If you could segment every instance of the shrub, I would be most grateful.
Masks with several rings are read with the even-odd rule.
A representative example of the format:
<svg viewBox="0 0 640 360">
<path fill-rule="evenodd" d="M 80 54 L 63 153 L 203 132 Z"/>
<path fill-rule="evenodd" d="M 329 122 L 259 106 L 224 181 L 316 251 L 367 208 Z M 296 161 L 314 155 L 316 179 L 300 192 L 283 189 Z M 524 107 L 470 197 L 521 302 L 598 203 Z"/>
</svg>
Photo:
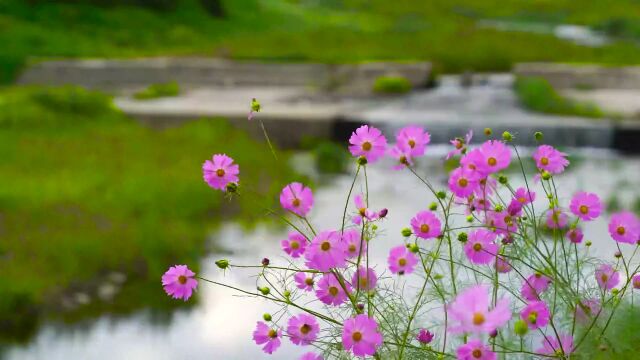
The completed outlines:
<svg viewBox="0 0 640 360">
<path fill-rule="evenodd" d="M 164 97 L 169 97 L 178 96 L 180 93 L 180 88 L 177 82 L 170 82 L 166 83 L 153 84 L 143 90 L 134 94 L 134 97 L 139 100 L 146 100 Z"/>
<path fill-rule="evenodd" d="M 404 77 L 400 76 L 381 76 L 376 79 L 374 83 L 373 90 L 374 92 L 382 94 L 401 94 L 406 93 L 410 91 L 412 87 L 411 83 Z"/>
</svg>

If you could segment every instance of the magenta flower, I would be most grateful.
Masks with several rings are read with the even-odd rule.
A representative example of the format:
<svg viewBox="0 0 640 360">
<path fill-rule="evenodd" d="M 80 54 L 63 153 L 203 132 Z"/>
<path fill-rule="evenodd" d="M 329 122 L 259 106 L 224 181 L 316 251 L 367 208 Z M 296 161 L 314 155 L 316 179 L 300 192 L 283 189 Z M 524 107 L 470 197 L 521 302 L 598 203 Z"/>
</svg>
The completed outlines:
<svg viewBox="0 0 640 360">
<path fill-rule="evenodd" d="M 635 290 L 636 289 L 640 289 L 640 274 L 636 274 L 638 275 L 633 276 L 632 280 L 632 284 Z"/>
<path fill-rule="evenodd" d="M 298 272 L 294 275 L 294 279 L 296 283 L 297 288 L 301 289 L 307 292 L 312 291 L 315 283 L 315 275 L 311 273 L 302 272 Z"/>
<path fill-rule="evenodd" d="M 322 231 L 315 237 L 313 239 L 305 252 L 306 265 L 310 268 L 325 272 L 335 267 L 342 267 L 346 264 L 347 245 L 343 242 L 339 233 L 335 231 Z"/>
<path fill-rule="evenodd" d="M 572 243 L 578 244 L 582 242 L 584 235 L 581 229 L 579 228 L 573 228 L 568 231 L 566 235 Z"/>
<path fill-rule="evenodd" d="M 339 305 L 345 302 L 348 297 L 340 283 L 332 272 L 323 276 L 318 282 L 315 293 L 319 300 L 328 305 Z M 347 282 L 344 282 L 344 287 L 349 292 L 353 291 L 351 287 Z"/>
<path fill-rule="evenodd" d="M 347 258 L 356 258 L 366 253 L 367 245 L 366 241 L 362 240 L 360 231 L 356 229 L 351 229 L 345 231 L 342 236 L 342 240 L 346 246 L 346 254 Z M 362 244 L 362 250 L 360 249 Z"/>
<path fill-rule="evenodd" d="M 465 139 L 460 138 L 456 138 L 449 141 L 454 147 L 454 149 L 447 154 L 446 158 L 447 160 L 456 155 L 460 154 L 465 150 L 467 145 L 469 145 L 471 140 L 473 136 L 473 130 L 468 130 L 470 131 L 466 134 Z"/>
<path fill-rule="evenodd" d="M 198 282 L 194 277 L 195 273 L 190 270 L 186 265 L 176 265 L 169 268 L 162 277 L 162 284 L 164 289 L 167 294 L 175 299 L 179 299 L 181 298 L 185 301 L 189 299 L 192 295 L 193 291 L 197 288 Z"/>
<path fill-rule="evenodd" d="M 549 145 L 540 145 L 534 153 L 533 157 L 536 163 L 537 169 L 544 170 L 552 174 L 559 174 L 564 171 L 565 167 L 569 165 L 569 162 L 566 158 L 567 154 L 564 153 L 557 150 L 553 147 Z"/>
<path fill-rule="evenodd" d="M 528 325 L 530 329 L 536 329 L 541 328 L 545 326 L 549 323 L 550 317 L 550 312 L 545 302 L 541 301 L 532 301 L 521 311 L 520 315 L 521 319 L 525 321 Z"/>
<path fill-rule="evenodd" d="M 291 317 L 288 322 L 287 333 L 293 343 L 297 345 L 308 345 L 315 341 L 320 329 L 317 320 L 313 316 L 305 314 L 301 314 Z"/>
<path fill-rule="evenodd" d="M 477 172 L 479 177 L 485 177 L 489 174 L 483 172 L 483 165 L 486 160 L 481 152 L 479 148 L 477 148 L 468 152 L 460 159 L 460 166 Z"/>
<path fill-rule="evenodd" d="M 485 221 L 488 226 L 499 234 L 503 234 L 508 237 L 513 233 L 517 232 L 517 223 L 514 218 L 509 212 L 505 211 L 495 212 L 496 211 L 486 212 L 486 217 Z"/>
<path fill-rule="evenodd" d="M 596 279 L 598 284 L 602 289 L 606 290 L 610 290 L 614 288 L 619 284 L 620 280 L 620 275 L 611 265 L 607 264 L 602 264 L 596 269 L 595 274 Z"/>
<path fill-rule="evenodd" d="M 422 129 L 421 127 L 415 126 L 408 126 L 401 129 L 396 136 L 396 142 L 398 147 L 403 150 L 408 151 L 411 157 L 416 157 L 424 155 L 427 145 L 430 141 L 430 134 Z"/>
<path fill-rule="evenodd" d="M 579 192 L 574 195 L 571 201 L 570 205 L 570 209 L 573 214 L 579 218 L 584 221 L 590 221 L 598 217 L 602 213 L 603 206 L 599 198 L 596 194 L 584 192 Z"/>
<path fill-rule="evenodd" d="M 374 270 L 370 268 L 366 268 L 360 266 L 357 271 L 353 274 L 352 281 L 353 287 L 360 290 L 369 291 L 375 289 L 377 281 L 377 276 Z"/>
<path fill-rule="evenodd" d="M 272 354 L 281 344 L 281 340 L 282 334 L 280 330 L 273 329 L 263 322 L 259 321 L 256 326 L 256 328 L 253 333 L 253 339 L 257 345 L 265 344 L 262 348 L 263 351 L 268 354 Z"/>
<path fill-rule="evenodd" d="M 524 205 L 529 204 L 534 202 L 536 198 L 536 193 L 532 191 L 527 191 L 527 189 L 523 187 L 519 187 L 514 193 L 514 200 L 518 201 L 520 204 Z"/>
<path fill-rule="evenodd" d="M 496 354 L 490 350 L 492 349 L 488 345 L 484 344 L 478 339 L 471 339 L 465 344 L 460 345 L 456 351 L 457 359 L 460 360 L 496 360 Z"/>
<path fill-rule="evenodd" d="M 640 239 L 640 219 L 634 214 L 628 211 L 623 211 L 612 214 L 608 227 L 609 232 L 611 236 L 615 241 L 630 244 L 636 244 Z"/>
<path fill-rule="evenodd" d="M 499 273 L 507 273 L 511 271 L 512 267 L 510 263 L 501 256 L 497 256 L 496 259 L 495 265 L 496 269 Z"/>
<path fill-rule="evenodd" d="M 281 243 L 282 249 L 289 255 L 294 258 L 300 257 L 304 253 L 307 244 L 307 240 L 304 236 L 297 232 L 290 232 L 288 235 L 288 239 L 282 240 Z"/>
<path fill-rule="evenodd" d="M 482 160 L 479 170 L 485 174 L 490 174 L 495 173 L 508 167 L 511 160 L 511 151 L 503 142 L 495 140 L 489 140 L 480 145 L 479 151 L 482 156 Z"/>
<path fill-rule="evenodd" d="M 588 324 L 591 320 L 594 317 L 600 312 L 601 308 L 601 303 L 596 299 L 592 298 L 590 299 L 582 300 L 576 307 L 576 320 L 583 324 Z"/>
<path fill-rule="evenodd" d="M 361 224 L 363 219 L 370 221 L 377 219 L 378 213 L 367 208 L 362 195 L 359 194 L 354 197 L 354 201 L 358 214 L 352 217 L 352 222 L 357 225 Z"/>
<path fill-rule="evenodd" d="M 314 201 L 312 192 L 312 190 L 300 183 L 294 182 L 285 186 L 280 193 L 280 203 L 283 209 L 290 211 L 302 217 L 306 216 L 313 206 Z"/>
<path fill-rule="evenodd" d="M 394 170 L 400 170 L 406 167 L 414 165 L 412 156 L 410 150 L 402 149 L 397 145 L 392 147 L 389 151 L 389 155 L 395 159 L 396 159 L 396 163 L 393 167 Z"/>
<path fill-rule="evenodd" d="M 535 273 L 527 278 L 523 283 L 521 290 L 521 294 L 523 298 L 530 301 L 534 301 L 539 300 L 539 295 L 547 290 L 552 280 L 548 277 L 544 275 L 539 273 Z"/>
<path fill-rule="evenodd" d="M 300 357 L 299 360 L 324 360 L 322 356 L 317 354 L 313 352 L 307 352 Z"/>
<path fill-rule="evenodd" d="M 363 125 L 355 130 L 352 134 L 349 140 L 350 145 L 349 149 L 352 154 L 357 157 L 364 156 L 369 163 L 373 163 L 383 156 L 385 152 L 387 144 L 387 140 L 377 128 L 366 125 Z"/>
<path fill-rule="evenodd" d="M 389 269 L 393 274 L 397 274 L 401 275 L 406 274 L 413 272 L 418 260 L 416 255 L 407 249 L 407 247 L 403 245 L 400 245 L 391 249 L 388 258 Z"/>
<path fill-rule="evenodd" d="M 434 336 L 434 334 L 429 331 L 428 330 L 423 328 L 424 329 L 420 329 L 419 333 L 417 334 L 416 338 L 420 343 L 424 345 L 428 344 L 433 340 Z"/>
<path fill-rule="evenodd" d="M 507 323 L 512 316 L 508 300 L 504 299 L 499 300 L 493 309 L 489 309 L 490 299 L 488 292 L 488 286 L 484 285 L 476 285 L 465 290 L 459 294 L 447 310 L 453 323 L 449 331 L 456 334 L 468 332 L 477 334 L 482 333 L 490 333 Z"/>
<path fill-rule="evenodd" d="M 464 251 L 468 259 L 475 264 L 487 264 L 492 262 L 498 253 L 499 247 L 495 242 L 496 237 L 495 233 L 485 229 L 477 229 L 469 233 L 468 240 L 464 246 Z"/>
<path fill-rule="evenodd" d="M 367 315 L 361 314 L 345 321 L 344 324 L 342 338 L 343 345 L 345 350 L 351 350 L 355 356 L 359 356 L 362 357 L 372 355 L 376 352 L 377 348 L 383 343 L 383 337 L 378 331 L 378 325 L 375 320 L 370 318 Z"/>
<path fill-rule="evenodd" d="M 415 215 L 411 220 L 411 225 L 413 229 L 414 234 L 419 238 L 428 239 L 437 237 L 441 235 L 441 222 L 433 212 L 429 211 L 422 211 Z"/>
<path fill-rule="evenodd" d="M 473 194 L 475 190 L 479 188 L 479 177 L 477 172 L 468 168 L 460 167 L 452 171 L 450 174 L 448 182 L 449 189 L 458 197 L 467 197 Z"/>
<path fill-rule="evenodd" d="M 554 209 L 556 210 L 551 210 L 547 213 L 546 224 L 549 229 L 561 229 L 566 227 L 568 223 L 568 218 L 567 214 L 563 212 L 559 209 Z"/>
<path fill-rule="evenodd" d="M 211 160 L 206 160 L 202 167 L 204 180 L 211 188 L 221 190 L 226 190 L 227 185 L 231 183 L 237 183 L 239 180 L 238 176 L 239 172 L 239 166 L 235 164 L 233 159 L 225 154 L 214 154 Z"/>
<path fill-rule="evenodd" d="M 546 336 L 542 341 L 542 347 L 536 350 L 536 352 L 542 354 L 552 356 L 556 356 L 560 355 L 569 356 L 574 350 L 573 337 L 569 334 L 559 334 L 560 342 L 558 340 L 555 336 Z"/>
</svg>

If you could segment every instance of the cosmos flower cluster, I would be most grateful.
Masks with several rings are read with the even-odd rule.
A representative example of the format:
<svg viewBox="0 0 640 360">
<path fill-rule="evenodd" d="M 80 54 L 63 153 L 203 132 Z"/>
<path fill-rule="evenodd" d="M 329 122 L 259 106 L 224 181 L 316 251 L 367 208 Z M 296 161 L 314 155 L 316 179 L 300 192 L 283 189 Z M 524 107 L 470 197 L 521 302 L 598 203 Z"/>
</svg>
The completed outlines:
<svg viewBox="0 0 640 360">
<path fill-rule="evenodd" d="M 452 148 L 443 160 L 456 163 L 445 181 L 435 184 L 420 175 L 419 159 L 426 155 L 432 136 L 418 125 L 400 128 L 391 146 L 380 130 L 365 124 L 354 131 L 349 140 L 348 150 L 356 158 L 355 185 L 363 168 L 391 160 L 393 169 L 408 171 L 434 200 L 410 218 L 387 252 L 385 264 L 373 264 L 369 256 L 386 218 L 394 215 L 388 209 L 370 205 L 368 192 L 359 193 L 351 188 L 344 204 L 335 204 L 343 220 L 333 228 L 315 229 L 311 223 L 315 197 L 311 188 L 297 181 L 283 186 L 279 198 L 284 221 L 293 228 L 281 242 L 282 264 L 274 264 L 267 258 L 258 265 L 237 265 L 223 259 L 215 263 L 224 271 L 259 268 L 257 292 L 242 291 L 282 306 L 277 318 L 267 313 L 256 324 L 252 339 L 267 355 L 277 352 L 285 338 L 296 346 L 314 348 L 303 353 L 299 359 L 313 360 L 333 358 L 455 358 L 463 360 L 496 360 L 499 353 L 517 356 L 567 359 L 578 350 L 583 338 L 576 338 L 576 328 L 582 326 L 588 332 L 607 320 L 630 292 L 640 287 L 640 276 L 633 249 L 640 243 L 640 218 L 627 210 L 608 214 L 609 244 L 617 249 L 614 262 L 589 257 L 591 243 L 584 229 L 606 213 L 602 200 L 596 193 L 580 191 L 567 197 L 558 195 L 556 180 L 570 164 L 567 154 L 545 143 L 532 150 L 531 158 L 523 158 L 513 144 L 513 136 L 506 132 L 501 139 L 492 138 L 472 147 L 473 132 L 451 140 Z M 202 165 L 204 181 L 213 189 L 243 197 L 239 181 L 239 166 L 226 154 L 216 154 Z M 161 278 L 165 292 L 172 297 L 188 300 L 197 288 L 199 276 L 182 264 L 170 268 Z M 633 256 L 624 255 L 621 246 L 632 248 Z M 528 180 L 525 166 L 536 169 Z"/>
</svg>

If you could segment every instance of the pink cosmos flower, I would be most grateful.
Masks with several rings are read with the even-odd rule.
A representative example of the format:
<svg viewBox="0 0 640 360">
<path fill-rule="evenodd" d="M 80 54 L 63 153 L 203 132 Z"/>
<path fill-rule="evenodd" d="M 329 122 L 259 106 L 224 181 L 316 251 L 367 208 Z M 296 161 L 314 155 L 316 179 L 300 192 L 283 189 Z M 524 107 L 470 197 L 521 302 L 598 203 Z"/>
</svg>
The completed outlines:
<svg viewBox="0 0 640 360">
<path fill-rule="evenodd" d="M 540 145 L 534 153 L 533 157 L 536 163 L 537 168 L 541 170 L 545 170 L 552 174 L 558 174 L 562 173 L 567 165 L 569 165 L 569 161 L 566 158 L 567 154 L 564 153 L 557 150 L 553 147 L 549 145 Z"/>
<path fill-rule="evenodd" d="M 349 229 L 344 232 L 342 236 L 342 240 L 346 246 L 346 254 L 347 258 L 356 258 L 366 253 L 367 245 L 366 241 L 363 241 L 361 237 L 361 231 L 354 229 Z M 362 244 L 362 251 L 360 249 Z"/>
<path fill-rule="evenodd" d="M 512 199 L 509 204 L 507 208 L 507 211 L 511 216 L 518 217 L 522 215 L 522 210 L 523 206 L 521 203 L 514 199 Z"/>
<path fill-rule="evenodd" d="M 489 140 L 480 145 L 479 151 L 482 156 L 482 161 L 480 165 L 480 169 L 483 173 L 488 174 L 495 173 L 508 167 L 511 160 L 511 150 L 501 141 L 493 140 Z"/>
<path fill-rule="evenodd" d="M 581 229 L 579 228 L 573 228 L 568 231 L 566 235 L 569 240 L 573 243 L 578 244 L 582 242 L 584 235 Z"/>
<path fill-rule="evenodd" d="M 598 284 L 602 289 L 606 290 L 610 290 L 614 288 L 619 284 L 620 280 L 620 275 L 611 265 L 607 264 L 602 264 L 596 269 L 595 274 L 596 279 Z"/>
<path fill-rule="evenodd" d="M 389 151 L 389 155 L 397 160 L 397 161 L 393 167 L 394 170 L 400 170 L 406 167 L 414 165 L 412 156 L 410 151 L 399 147 L 398 145 L 392 147 Z"/>
<path fill-rule="evenodd" d="M 429 331 L 428 330 L 423 328 L 424 329 L 420 329 L 419 333 L 417 334 L 416 338 L 422 345 L 428 344 L 433 340 L 434 336 L 434 334 Z"/>
<path fill-rule="evenodd" d="M 550 317 L 550 312 L 545 302 L 541 301 L 532 301 L 520 312 L 521 319 L 525 321 L 530 329 L 536 329 L 541 328 L 545 326 L 549 323 Z"/>
<path fill-rule="evenodd" d="M 385 152 L 387 144 L 387 140 L 377 128 L 364 125 L 354 131 L 349 140 L 350 145 L 349 149 L 352 154 L 357 157 L 363 156 L 367 159 L 368 163 L 373 163 L 383 156 Z"/>
<path fill-rule="evenodd" d="M 235 164 L 233 159 L 225 154 L 214 154 L 211 160 L 206 160 L 202 167 L 204 180 L 211 188 L 221 190 L 226 190 L 227 185 L 231 183 L 237 183 L 239 180 L 238 176 L 239 172 L 239 166 Z"/>
<path fill-rule="evenodd" d="M 429 211 L 422 211 L 415 215 L 411 220 L 411 224 L 415 235 L 420 238 L 427 239 L 433 238 L 437 237 L 441 235 L 441 222 L 433 212 Z"/>
<path fill-rule="evenodd" d="M 477 172 L 479 177 L 483 178 L 489 175 L 482 170 L 484 170 L 483 165 L 486 160 L 478 147 L 475 149 L 468 152 L 460 159 L 460 166 Z"/>
<path fill-rule="evenodd" d="M 489 309 L 490 299 L 487 285 L 476 285 L 465 290 L 458 295 L 452 304 L 447 309 L 453 324 L 449 329 L 449 331 L 456 334 L 468 332 L 477 334 L 482 333 L 489 333 L 497 329 L 507 323 L 512 316 L 507 299 L 500 299 L 493 309 Z"/>
<path fill-rule="evenodd" d="M 574 349 L 573 338 L 570 334 L 559 334 L 560 342 L 558 340 L 555 336 L 548 336 L 542 339 L 542 347 L 536 350 L 536 352 L 541 354 L 553 356 L 562 355 L 568 356 L 572 353 Z"/>
<path fill-rule="evenodd" d="M 288 322 L 287 333 L 293 343 L 297 345 L 308 345 L 315 341 L 320 329 L 317 320 L 313 316 L 305 314 L 301 314 L 291 317 Z"/>
<path fill-rule="evenodd" d="M 367 208 L 364 200 L 362 195 L 360 193 L 354 197 L 354 201 L 358 214 L 352 217 L 352 222 L 357 225 L 361 224 L 363 219 L 370 221 L 377 219 L 378 213 Z"/>
<path fill-rule="evenodd" d="M 514 199 L 523 205 L 526 205 L 534 202 L 536 198 L 536 193 L 532 191 L 527 191 L 527 189 L 523 187 L 519 187 L 514 193 Z"/>
<path fill-rule="evenodd" d="M 599 301 L 594 298 L 590 298 L 592 299 L 587 299 L 580 302 L 582 305 L 578 304 L 576 307 L 576 320 L 583 324 L 589 324 L 593 317 L 594 317 L 599 313 L 601 309 L 601 305 Z"/>
<path fill-rule="evenodd" d="M 599 198 L 596 194 L 584 192 L 579 192 L 574 195 L 571 201 L 570 205 L 570 209 L 572 213 L 584 221 L 590 221 L 598 217 L 602 213 L 603 206 Z"/>
<path fill-rule="evenodd" d="M 319 300 L 321 300 L 324 304 L 337 306 L 345 302 L 348 297 L 340 283 L 333 273 L 324 274 L 318 282 L 315 293 Z M 348 292 L 352 291 L 351 286 L 345 280 L 344 286 Z"/>
<path fill-rule="evenodd" d="M 505 235 L 506 237 L 510 237 L 512 233 L 517 232 L 518 228 L 517 222 L 516 222 L 514 217 L 508 212 L 503 210 L 499 212 L 495 211 L 491 211 L 486 213 L 486 217 L 485 222 L 489 227 L 497 233 Z"/>
<path fill-rule="evenodd" d="M 312 192 L 312 190 L 300 183 L 294 182 L 285 186 L 280 193 L 280 203 L 283 209 L 290 211 L 302 217 L 306 216 L 313 206 L 314 201 Z"/>
<path fill-rule="evenodd" d="M 342 267 L 345 265 L 346 261 L 345 257 L 347 252 L 347 245 L 343 242 L 339 233 L 335 231 L 322 231 L 315 237 L 313 239 L 305 252 L 306 265 L 310 268 L 325 272 L 335 267 Z"/>
<path fill-rule="evenodd" d="M 409 152 L 412 157 L 416 157 L 424 155 L 427 145 L 430 141 L 430 134 L 422 129 L 421 127 L 415 126 L 408 126 L 403 128 L 397 133 L 396 138 L 397 146 L 401 149 Z"/>
<path fill-rule="evenodd" d="M 497 358 L 495 353 L 491 351 L 491 349 L 488 345 L 484 344 L 478 339 L 471 339 L 465 344 L 460 345 L 456 351 L 457 359 L 460 360 L 494 360 Z"/>
<path fill-rule="evenodd" d="M 455 195 L 461 197 L 465 197 L 469 196 L 474 193 L 475 190 L 478 189 L 479 183 L 479 178 L 478 173 L 468 168 L 460 167 L 452 171 L 450 174 L 448 182 L 449 188 Z"/>
<path fill-rule="evenodd" d="M 162 284 L 164 289 L 167 294 L 175 299 L 179 299 L 181 298 L 185 301 L 189 299 L 192 295 L 193 291 L 197 288 L 198 282 L 194 277 L 195 273 L 190 270 L 186 265 L 176 265 L 169 268 L 162 277 Z"/>
<path fill-rule="evenodd" d="M 640 274 L 636 274 L 638 275 L 633 276 L 632 280 L 632 284 L 635 290 L 636 289 L 640 289 Z"/>
<path fill-rule="evenodd" d="M 367 268 L 360 266 L 357 271 L 353 274 L 352 281 L 353 287 L 360 290 L 369 291 L 375 289 L 377 281 L 377 276 L 374 270 L 370 268 Z"/>
<path fill-rule="evenodd" d="M 416 255 L 407 249 L 407 247 L 403 245 L 400 245 L 391 249 L 388 258 L 389 269 L 393 274 L 397 274 L 401 275 L 406 274 L 413 272 L 418 260 Z"/>
<path fill-rule="evenodd" d="M 383 341 L 383 337 L 378 331 L 378 325 L 375 320 L 370 318 L 363 313 L 345 321 L 344 324 L 342 338 L 343 345 L 345 350 L 351 350 L 355 356 L 369 356 L 374 354 Z"/>
<path fill-rule="evenodd" d="M 282 240 L 281 243 L 282 249 L 289 255 L 294 258 L 300 257 L 304 253 L 307 244 L 307 240 L 304 236 L 297 232 L 290 232 L 288 235 L 288 239 Z"/>
<path fill-rule="evenodd" d="M 311 273 L 302 272 L 298 272 L 294 275 L 294 279 L 296 283 L 297 288 L 301 289 L 307 292 L 312 291 L 315 283 L 315 274 Z"/>
<path fill-rule="evenodd" d="M 539 300 L 539 295 L 547 290 L 552 280 L 548 277 L 544 275 L 539 273 L 535 273 L 527 278 L 523 283 L 521 290 L 521 294 L 524 299 L 531 301 Z"/>
<path fill-rule="evenodd" d="M 623 211 L 612 214 L 608 227 L 609 232 L 611 236 L 615 241 L 630 244 L 636 244 L 640 239 L 640 219 L 634 214 L 628 211 Z"/>
<path fill-rule="evenodd" d="M 263 322 L 259 321 L 256 326 L 256 328 L 253 333 L 253 339 L 257 345 L 265 344 L 262 348 L 263 351 L 268 354 L 272 354 L 281 344 L 282 331 L 273 329 Z"/>
<path fill-rule="evenodd" d="M 322 356 L 317 354 L 313 352 L 307 352 L 300 357 L 299 360 L 324 360 Z"/>
<path fill-rule="evenodd" d="M 499 273 L 507 273 L 511 271 L 512 267 L 510 263 L 501 256 L 497 256 L 496 259 L 495 265 L 496 269 Z"/>
<path fill-rule="evenodd" d="M 568 223 L 568 218 L 567 214 L 563 212 L 559 209 L 554 209 L 556 210 L 551 210 L 547 212 L 546 224 L 549 229 L 561 229 L 566 227 Z"/>
<path fill-rule="evenodd" d="M 500 247 L 495 243 L 496 235 L 495 233 L 485 229 L 477 229 L 469 233 L 468 240 L 464 246 L 464 251 L 468 259 L 475 264 L 487 264 L 494 260 Z"/>
<path fill-rule="evenodd" d="M 465 150 L 467 145 L 469 145 L 471 140 L 473 136 L 473 130 L 468 130 L 470 131 L 466 134 L 465 139 L 460 138 L 456 138 L 449 141 L 454 147 L 454 149 L 447 154 L 446 158 L 447 160 L 456 155 L 460 154 Z"/>
<path fill-rule="evenodd" d="M 479 185 L 474 192 L 475 196 L 484 198 L 489 196 L 493 194 L 497 188 L 497 180 L 492 177 L 485 177 L 483 178 L 479 178 Z M 476 174 L 480 175 L 481 173 L 476 171 Z"/>
</svg>

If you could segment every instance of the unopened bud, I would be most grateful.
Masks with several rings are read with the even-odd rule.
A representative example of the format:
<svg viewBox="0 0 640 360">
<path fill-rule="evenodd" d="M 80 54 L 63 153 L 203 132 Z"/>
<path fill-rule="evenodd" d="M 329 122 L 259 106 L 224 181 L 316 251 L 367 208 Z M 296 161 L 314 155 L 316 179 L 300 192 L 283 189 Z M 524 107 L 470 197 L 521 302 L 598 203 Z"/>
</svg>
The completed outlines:
<svg viewBox="0 0 640 360">
<path fill-rule="evenodd" d="M 414 244 L 410 244 L 409 249 L 410 251 L 414 253 L 418 253 L 419 251 L 419 246 L 417 244 L 413 243 Z"/>
<path fill-rule="evenodd" d="M 445 199 L 446 197 L 446 192 L 444 191 L 441 191 L 437 192 L 437 197 L 441 199 Z"/>
<path fill-rule="evenodd" d="M 459 242 L 466 243 L 468 240 L 468 234 L 466 232 L 463 232 L 459 233 L 457 238 Z"/>
<path fill-rule="evenodd" d="M 497 204 L 494 209 L 497 212 L 501 212 L 505 209 L 504 208 L 501 204 Z"/>
<path fill-rule="evenodd" d="M 272 318 L 271 314 L 267 313 L 264 313 L 263 315 L 263 319 L 268 322 L 272 320 Z"/>
<path fill-rule="evenodd" d="M 379 218 L 383 218 L 387 216 L 388 212 L 388 209 L 384 208 L 381 210 L 380 210 L 378 214 Z"/>
<path fill-rule="evenodd" d="M 261 262 L 262 265 L 266 267 L 267 266 L 269 266 L 270 262 L 271 261 L 267 258 L 263 258 Z"/>
<path fill-rule="evenodd" d="M 504 141 L 509 142 L 513 140 L 513 138 L 512 134 L 507 131 L 505 131 L 504 133 L 503 131 L 502 137 Z"/>
<path fill-rule="evenodd" d="M 438 210 L 437 209 L 438 206 L 436 202 L 432 202 L 429 206 L 429 209 L 432 211 Z"/>
<path fill-rule="evenodd" d="M 261 287 L 263 288 L 258 288 L 258 289 L 262 294 L 266 296 L 267 295 L 269 295 L 270 291 L 271 290 L 267 287 Z"/>
<path fill-rule="evenodd" d="M 223 259 L 215 261 L 215 263 L 219 268 L 224 270 L 224 269 L 228 268 L 229 264 L 229 261 L 225 259 Z"/>
<path fill-rule="evenodd" d="M 548 171 L 544 170 L 541 175 L 542 179 L 545 180 L 549 180 L 551 178 L 551 174 Z"/>
<path fill-rule="evenodd" d="M 474 217 L 471 215 L 469 215 L 466 217 L 466 221 L 470 223 L 474 221 Z"/>
<path fill-rule="evenodd" d="M 403 228 L 401 231 L 402 236 L 407 237 L 411 236 L 412 234 L 412 233 L 411 229 L 407 228 Z"/>
<path fill-rule="evenodd" d="M 366 157 L 362 156 L 360 156 L 357 160 L 357 164 L 362 166 L 367 164 L 368 161 L 367 161 Z"/>
<path fill-rule="evenodd" d="M 484 129 L 484 133 L 487 137 L 488 136 L 492 135 L 492 129 L 490 128 L 486 128 Z"/>
<path fill-rule="evenodd" d="M 619 258 L 622 257 L 622 253 L 620 251 L 616 251 L 614 255 L 615 258 Z"/>
<path fill-rule="evenodd" d="M 237 190 L 238 185 L 235 183 L 231 182 L 226 185 L 226 192 L 231 193 L 235 193 Z"/>
<path fill-rule="evenodd" d="M 543 140 L 543 133 L 539 131 L 537 132 L 535 132 L 534 135 L 535 140 L 539 142 Z"/>
<path fill-rule="evenodd" d="M 373 231 L 376 231 L 378 228 L 378 226 L 374 224 L 373 224 L 371 228 L 372 228 Z"/>
<path fill-rule="evenodd" d="M 507 176 L 503 175 L 499 175 L 498 179 L 499 183 L 503 184 L 503 185 L 508 183 L 508 180 Z"/>
<path fill-rule="evenodd" d="M 521 337 L 527 334 L 528 330 L 528 326 L 526 322 L 524 320 L 520 319 L 521 320 L 517 320 L 514 325 L 514 332 Z"/>
<path fill-rule="evenodd" d="M 283 293 L 284 297 L 288 299 L 290 297 L 291 293 L 289 290 L 285 290 Z"/>
<path fill-rule="evenodd" d="M 585 246 L 590 247 L 592 244 L 592 242 L 590 241 L 586 241 L 585 244 Z"/>
</svg>

